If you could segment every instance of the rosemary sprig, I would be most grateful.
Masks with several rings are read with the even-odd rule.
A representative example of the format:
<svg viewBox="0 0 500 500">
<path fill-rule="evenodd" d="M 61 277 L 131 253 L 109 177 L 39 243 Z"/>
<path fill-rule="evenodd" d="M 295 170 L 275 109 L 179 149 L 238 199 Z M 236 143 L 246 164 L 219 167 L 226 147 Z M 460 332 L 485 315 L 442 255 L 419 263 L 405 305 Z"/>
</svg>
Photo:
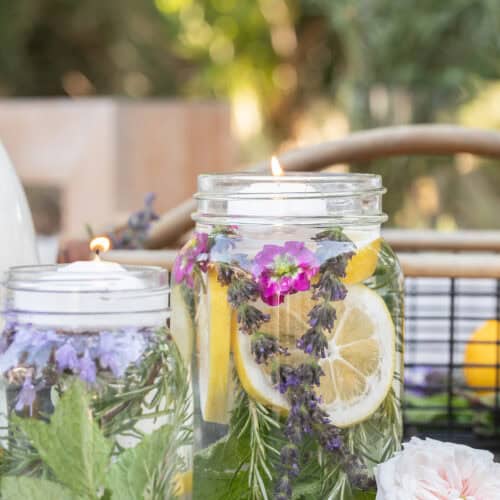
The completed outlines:
<svg viewBox="0 0 500 500">
<path fill-rule="evenodd" d="M 231 433 L 239 439 L 248 440 L 249 449 L 248 470 L 249 499 L 255 500 L 272 498 L 269 493 L 273 479 L 273 465 L 279 457 L 279 444 L 281 433 L 280 429 L 281 425 L 273 412 L 259 403 L 249 398 L 241 388 L 237 396 L 236 410 L 233 421 L 236 425 L 232 428 Z"/>
</svg>

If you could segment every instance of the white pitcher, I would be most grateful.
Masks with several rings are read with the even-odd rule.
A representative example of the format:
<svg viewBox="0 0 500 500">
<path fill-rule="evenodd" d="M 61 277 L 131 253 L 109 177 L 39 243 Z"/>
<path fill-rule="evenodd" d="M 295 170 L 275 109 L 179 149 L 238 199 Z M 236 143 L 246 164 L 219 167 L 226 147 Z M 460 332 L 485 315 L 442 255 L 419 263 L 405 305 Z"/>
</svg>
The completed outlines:
<svg viewBox="0 0 500 500">
<path fill-rule="evenodd" d="M 10 266 L 38 264 L 38 259 L 34 229 L 31 214 L 24 191 L 5 149 L 0 142 L 0 277 Z"/>
</svg>

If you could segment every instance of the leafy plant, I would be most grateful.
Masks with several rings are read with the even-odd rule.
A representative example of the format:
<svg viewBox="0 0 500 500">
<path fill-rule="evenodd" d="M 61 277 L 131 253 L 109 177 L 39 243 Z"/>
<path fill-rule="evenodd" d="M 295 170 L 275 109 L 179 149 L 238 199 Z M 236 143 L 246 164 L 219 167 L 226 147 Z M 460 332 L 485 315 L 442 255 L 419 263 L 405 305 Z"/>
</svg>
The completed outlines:
<svg viewBox="0 0 500 500">
<path fill-rule="evenodd" d="M 15 423 L 25 435 L 51 473 L 52 480 L 22 476 L 7 476 L 2 479 L 2 494 L 4 498 L 39 498 L 78 499 L 98 499 L 107 494 L 109 498 L 123 500 L 150 499 L 159 500 L 165 497 L 165 491 L 171 492 L 174 486 L 173 479 L 182 464 L 178 451 L 180 446 L 187 444 L 186 439 L 173 424 L 165 424 L 146 437 L 136 446 L 121 453 L 115 462 L 111 460 L 113 442 L 104 436 L 93 418 L 88 393 L 81 382 L 75 381 L 62 397 L 48 423 L 31 419 L 15 417 Z M 167 483 L 166 490 L 162 487 Z M 158 490 L 157 485 L 163 486 Z"/>
<path fill-rule="evenodd" d="M 75 499 L 162 500 L 167 496 L 173 496 L 175 475 L 186 466 L 181 451 L 191 443 L 189 378 L 175 344 L 167 336 L 167 341 L 152 352 L 146 362 L 128 372 L 123 385 L 110 385 L 101 399 L 87 389 L 81 381 L 67 378 L 64 382 L 65 387 L 57 401 L 54 411 L 46 422 L 30 418 L 21 418 L 13 414 L 10 419 L 9 442 L 4 452 L 1 465 L 2 481 L 1 486 L 2 498 L 40 498 Z M 128 436 L 138 440 L 136 447 L 126 449 L 116 443 L 119 436 Z M 147 419 L 156 424 L 157 430 L 146 436 L 137 424 Z"/>
</svg>

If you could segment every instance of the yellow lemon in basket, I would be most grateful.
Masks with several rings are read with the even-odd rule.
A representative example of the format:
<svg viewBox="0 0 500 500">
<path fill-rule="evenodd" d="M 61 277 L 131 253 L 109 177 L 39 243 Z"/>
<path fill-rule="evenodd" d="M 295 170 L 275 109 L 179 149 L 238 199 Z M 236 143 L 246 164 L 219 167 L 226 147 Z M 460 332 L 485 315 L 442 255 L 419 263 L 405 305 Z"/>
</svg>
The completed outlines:
<svg viewBox="0 0 500 500">
<path fill-rule="evenodd" d="M 478 388 L 477 393 L 486 393 L 494 391 L 496 387 L 500 387 L 500 370 L 494 366 L 500 363 L 500 322 L 495 320 L 488 320 L 471 335 L 466 347 L 464 357 L 464 374 L 467 384 L 472 388 Z M 485 367 L 477 366 L 466 366 L 469 365 L 490 365 Z"/>
<path fill-rule="evenodd" d="M 346 276 L 342 281 L 347 284 L 353 284 L 360 283 L 372 276 L 375 271 L 378 261 L 382 238 L 379 238 L 365 246 L 360 248 L 350 260 L 346 269 Z"/>
<path fill-rule="evenodd" d="M 232 320 L 233 312 L 227 300 L 227 287 L 222 285 L 217 279 L 217 274 L 215 268 L 210 268 L 207 273 L 206 292 L 201 292 L 198 306 L 197 331 L 199 386 L 201 411 L 203 419 L 207 422 L 226 424 L 229 420 L 229 412 L 231 393 L 231 374 L 230 351 Z"/>
<path fill-rule="evenodd" d="M 387 396 L 392 384 L 395 358 L 395 328 L 390 314 L 383 300 L 374 292 L 364 285 L 349 285 L 345 300 L 334 303 L 337 314 L 334 330 L 328 339 L 328 356 L 320 362 L 324 372 L 319 390 L 323 400 L 323 406 L 336 426 L 345 427 L 364 420 L 374 413 Z M 296 342 L 308 328 L 308 312 L 316 305 L 309 291 L 286 296 L 284 303 L 278 307 L 270 307 L 259 302 L 258 307 L 264 312 L 271 315 L 271 320 L 262 326 L 261 331 L 279 338 L 280 344 L 289 347 L 290 356 L 282 356 L 279 360 L 288 364 L 297 364 L 309 357 L 296 348 Z M 289 406 L 286 397 L 278 391 L 272 381 L 269 368 L 256 362 L 251 352 L 251 337 L 236 330 L 233 334 L 233 350 L 237 372 L 243 387 L 252 398 L 281 412 L 287 410 Z"/>
</svg>

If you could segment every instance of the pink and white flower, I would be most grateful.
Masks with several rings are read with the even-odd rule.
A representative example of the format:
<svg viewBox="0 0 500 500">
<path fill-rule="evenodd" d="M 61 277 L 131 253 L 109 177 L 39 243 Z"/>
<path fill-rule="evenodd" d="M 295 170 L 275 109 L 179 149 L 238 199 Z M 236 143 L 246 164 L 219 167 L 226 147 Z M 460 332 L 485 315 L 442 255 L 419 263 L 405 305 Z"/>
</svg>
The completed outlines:
<svg viewBox="0 0 500 500">
<path fill-rule="evenodd" d="M 464 445 L 436 441 L 428 438 L 424 440 L 415 437 L 405 444 L 403 451 L 396 453 L 394 457 L 386 462 L 376 467 L 375 472 L 378 487 L 376 500 L 500 500 L 500 464 L 494 462 L 492 454 L 488 451 L 476 450 Z"/>
<path fill-rule="evenodd" d="M 287 241 L 283 246 L 275 245 L 264 245 L 261 251 L 255 256 L 252 268 L 252 272 L 259 285 L 262 300 L 268 305 L 276 306 L 282 303 L 285 295 L 309 290 L 311 285 L 311 278 L 316 275 L 319 269 L 319 264 L 313 252 L 306 248 L 303 242 Z"/>
</svg>

